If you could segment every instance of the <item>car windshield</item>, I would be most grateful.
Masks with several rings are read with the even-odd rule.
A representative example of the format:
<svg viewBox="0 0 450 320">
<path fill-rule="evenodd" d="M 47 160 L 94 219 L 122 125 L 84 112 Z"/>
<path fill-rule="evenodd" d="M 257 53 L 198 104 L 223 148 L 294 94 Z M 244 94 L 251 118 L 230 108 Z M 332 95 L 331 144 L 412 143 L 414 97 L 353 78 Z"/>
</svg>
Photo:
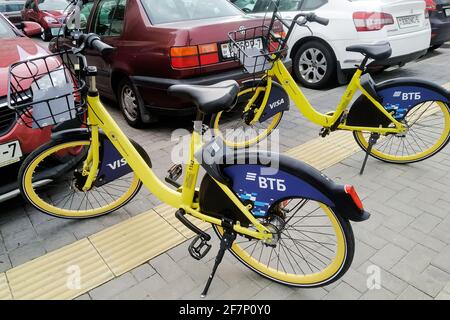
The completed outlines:
<svg viewBox="0 0 450 320">
<path fill-rule="evenodd" d="M 141 0 L 142 3 L 152 23 L 157 24 L 200 19 L 225 17 L 230 16 L 241 15 L 242 12 L 226 0 L 157 0 Z"/>
<path fill-rule="evenodd" d="M 13 31 L 11 25 L 5 21 L 3 17 L 0 16 L 0 39 L 4 39 L 15 38 L 16 36 L 16 35 Z"/>
<path fill-rule="evenodd" d="M 0 3 L 0 12 L 10 12 L 19 11 L 23 8 L 24 4 L 22 3 L 14 3 L 2 2 L 4 3 Z"/>
<path fill-rule="evenodd" d="M 45 11 L 54 10 L 65 10 L 69 4 L 68 1 L 64 0 L 39 0 L 38 2 L 38 6 L 40 10 L 47 10 Z"/>
</svg>

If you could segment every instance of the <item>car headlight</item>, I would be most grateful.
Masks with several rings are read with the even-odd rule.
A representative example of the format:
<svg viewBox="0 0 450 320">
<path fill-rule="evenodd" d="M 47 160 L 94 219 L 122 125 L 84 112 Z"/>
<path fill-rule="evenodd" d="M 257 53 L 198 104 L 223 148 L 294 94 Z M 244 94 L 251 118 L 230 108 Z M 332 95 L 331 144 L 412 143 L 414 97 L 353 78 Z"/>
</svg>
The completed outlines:
<svg viewBox="0 0 450 320">
<path fill-rule="evenodd" d="M 59 22 L 55 19 L 55 18 L 47 16 L 43 18 L 45 19 L 44 20 L 48 23 L 54 23 L 52 24 L 57 23 Z"/>
</svg>

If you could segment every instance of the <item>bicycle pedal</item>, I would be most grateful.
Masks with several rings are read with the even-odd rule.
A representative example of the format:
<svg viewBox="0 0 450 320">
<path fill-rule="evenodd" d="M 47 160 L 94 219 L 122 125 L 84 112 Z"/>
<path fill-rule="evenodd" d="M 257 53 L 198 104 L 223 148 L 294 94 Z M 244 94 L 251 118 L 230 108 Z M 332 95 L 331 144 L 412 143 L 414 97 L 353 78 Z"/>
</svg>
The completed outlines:
<svg viewBox="0 0 450 320">
<path fill-rule="evenodd" d="M 174 165 L 168 170 L 168 174 L 164 180 L 177 188 L 179 188 L 182 186 L 176 181 L 181 177 L 182 173 L 182 165 L 180 164 L 176 165 Z"/>
<path fill-rule="evenodd" d="M 319 136 L 323 138 L 327 137 L 330 133 L 330 129 L 328 128 L 322 128 L 319 134 Z"/>
<path fill-rule="evenodd" d="M 194 239 L 190 245 L 188 249 L 189 252 L 192 257 L 197 260 L 200 260 L 206 256 L 210 250 L 212 246 L 200 235 L 197 235 Z"/>
</svg>

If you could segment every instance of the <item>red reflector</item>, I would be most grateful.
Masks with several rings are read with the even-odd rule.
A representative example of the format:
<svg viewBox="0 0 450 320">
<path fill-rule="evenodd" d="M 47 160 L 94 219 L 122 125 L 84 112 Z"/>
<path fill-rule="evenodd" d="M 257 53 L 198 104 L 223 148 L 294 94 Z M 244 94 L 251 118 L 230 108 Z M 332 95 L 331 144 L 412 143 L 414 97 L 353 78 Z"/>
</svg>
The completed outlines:
<svg viewBox="0 0 450 320">
<path fill-rule="evenodd" d="M 216 53 L 206 54 L 200 55 L 200 63 L 203 67 L 203 65 L 208 65 L 215 64 L 219 62 L 219 56 L 217 52 Z"/>
<path fill-rule="evenodd" d="M 345 192 L 350 195 L 356 206 L 361 210 L 365 209 L 364 208 L 362 202 L 359 197 L 354 187 L 355 186 L 347 185 L 345 187 Z"/>
<path fill-rule="evenodd" d="M 172 57 L 171 59 L 172 65 L 172 67 L 177 68 L 190 68 L 199 66 L 199 61 L 198 56 L 192 56 L 188 57 Z"/>
</svg>

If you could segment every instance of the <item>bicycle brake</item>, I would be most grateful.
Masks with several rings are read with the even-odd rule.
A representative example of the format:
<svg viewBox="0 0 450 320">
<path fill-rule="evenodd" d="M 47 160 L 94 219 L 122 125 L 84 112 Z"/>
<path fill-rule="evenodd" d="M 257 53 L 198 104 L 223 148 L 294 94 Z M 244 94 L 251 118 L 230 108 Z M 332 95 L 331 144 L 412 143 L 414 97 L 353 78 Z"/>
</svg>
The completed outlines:
<svg viewBox="0 0 450 320">
<path fill-rule="evenodd" d="M 200 260 L 206 256 L 212 247 L 202 235 L 197 235 L 192 242 L 189 247 L 188 250 L 190 254 L 194 259 L 199 260 Z"/>
</svg>

